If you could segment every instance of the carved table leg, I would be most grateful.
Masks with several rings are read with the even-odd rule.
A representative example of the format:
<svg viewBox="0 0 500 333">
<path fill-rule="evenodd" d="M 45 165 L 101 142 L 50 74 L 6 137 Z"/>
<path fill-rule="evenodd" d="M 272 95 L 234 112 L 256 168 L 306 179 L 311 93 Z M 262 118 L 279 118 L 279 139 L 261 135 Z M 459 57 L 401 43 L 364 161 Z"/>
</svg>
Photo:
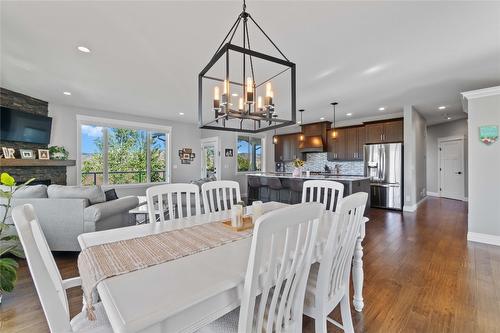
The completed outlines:
<svg viewBox="0 0 500 333">
<path fill-rule="evenodd" d="M 364 272 L 363 271 L 363 261 L 362 259 L 363 255 L 363 251 L 362 242 L 365 236 L 365 226 L 363 222 L 360 230 L 360 234 L 356 241 L 356 244 L 354 252 L 353 265 L 352 269 L 353 281 L 354 293 L 353 300 L 353 304 L 356 311 L 361 312 L 363 309 L 364 305 L 362 293 L 363 289 Z"/>
</svg>

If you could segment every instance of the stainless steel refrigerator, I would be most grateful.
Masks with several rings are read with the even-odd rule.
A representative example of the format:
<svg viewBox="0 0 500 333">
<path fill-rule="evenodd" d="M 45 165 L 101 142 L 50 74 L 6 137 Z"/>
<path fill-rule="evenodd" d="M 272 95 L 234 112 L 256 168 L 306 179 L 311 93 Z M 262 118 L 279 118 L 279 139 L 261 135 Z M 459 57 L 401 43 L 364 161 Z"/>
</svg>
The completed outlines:
<svg viewBox="0 0 500 333">
<path fill-rule="evenodd" d="M 370 177 L 371 191 L 371 206 L 375 207 L 402 210 L 403 202 L 403 145 L 400 143 L 393 143 L 389 144 L 370 144 L 364 146 L 365 176 Z"/>
</svg>

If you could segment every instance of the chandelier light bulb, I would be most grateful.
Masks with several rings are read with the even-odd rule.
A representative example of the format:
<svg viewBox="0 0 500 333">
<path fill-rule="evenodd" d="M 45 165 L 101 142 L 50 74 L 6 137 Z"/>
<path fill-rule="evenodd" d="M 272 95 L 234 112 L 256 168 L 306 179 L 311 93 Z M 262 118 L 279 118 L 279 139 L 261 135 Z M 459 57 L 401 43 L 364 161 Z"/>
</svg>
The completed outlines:
<svg viewBox="0 0 500 333">
<path fill-rule="evenodd" d="M 213 105 L 214 109 L 216 109 L 220 108 L 220 93 L 219 88 L 220 87 L 216 86 L 214 88 L 214 98 Z"/>
<path fill-rule="evenodd" d="M 247 103 L 251 103 L 250 104 L 254 102 L 254 96 L 253 89 L 254 83 L 251 77 L 249 77 L 247 78 L 246 87 L 246 99 Z"/>
<path fill-rule="evenodd" d="M 241 112 L 244 108 L 244 101 L 242 97 L 240 97 L 239 100 L 238 108 Z"/>
<path fill-rule="evenodd" d="M 263 105 L 262 96 L 258 96 L 257 103 L 257 107 L 259 110 L 263 108 Z"/>
</svg>

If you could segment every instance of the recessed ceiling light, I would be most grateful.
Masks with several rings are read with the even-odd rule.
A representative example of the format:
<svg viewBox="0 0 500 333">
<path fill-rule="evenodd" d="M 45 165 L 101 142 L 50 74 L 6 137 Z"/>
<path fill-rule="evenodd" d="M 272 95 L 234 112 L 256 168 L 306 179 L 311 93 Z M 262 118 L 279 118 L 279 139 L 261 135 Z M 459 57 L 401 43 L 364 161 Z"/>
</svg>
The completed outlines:
<svg viewBox="0 0 500 333">
<path fill-rule="evenodd" d="M 452 119 L 449 115 L 447 118 L 447 120 L 451 120 Z"/>
<path fill-rule="evenodd" d="M 78 46 L 77 49 L 82 52 L 85 53 L 90 53 L 91 51 L 90 49 L 84 46 Z"/>
<path fill-rule="evenodd" d="M 237 97 L 239 95 L 236 93 L 232 93 L 233 98 L 234 97 Z"/>
<path fill-rule="evenodd" d="M 347 113 L 346 116 L 350 117 L 350 116 L 354 115 L 351 113 Z"/>
<path fill-rule="evenodd" d="M 385 107 L 379 107 L 378 110 L 380 111 L 384 111 L 385 109 Z"/>
<path fill-rule="evenodd" d="M 184 112 L 179 112 L 179 115 L 183 116 L 184 114 Z"/>
<path fill-rule="evenodd" d="M 320 117 L 320 120 L 324 120 L 326 118 L 324 117 Z"/>
<path fill-rule="evenodd" d="M 71 92 L 65 91 L 64 90 L 63 94 L 69 96 L 71 95 Z"/>
<path fill-rule="evenodd" d="M 439 106 L 438 108 L 439 110 L 443 110 L 446 109 L 446 106 Z"/>
</svg>

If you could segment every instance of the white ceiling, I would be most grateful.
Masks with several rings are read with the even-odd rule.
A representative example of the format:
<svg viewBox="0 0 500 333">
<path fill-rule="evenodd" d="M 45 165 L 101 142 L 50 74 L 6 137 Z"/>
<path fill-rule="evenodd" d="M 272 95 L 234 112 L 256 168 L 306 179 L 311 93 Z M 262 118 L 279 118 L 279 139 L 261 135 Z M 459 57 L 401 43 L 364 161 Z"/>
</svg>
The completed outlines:
<svg viewBox="0 0 500 333">
<path fill-rule="evenodd" d="M 297 107 L 306 109 L 304 116 L 306 122 L 318 121 L 321 116 L 331 118 L 330 101 L 340 101 L 336 119 L 344 121 L 346 113 L 353 113 L 352 118 L 362 118 L 401 111 L 404 104 L 412 104 L 432 123 L 445 122 L 445 113 L 456 119 L 464 116 L 458 92 L 500 85 L 500 2 L 376 2 L 248 1 L 248 10 L 291 60 L 297 64 Z M 79 2 L 53 1 L 49 2 L 1 1 L 1 86 L 55 103 L 193 122 L 197 122 L 197 75 L 206 64 L 241 9 L 240 1 L 166 2 L 123 1 Z M 76 50 L 77 45 L 84 45 L 93 50 L 89 55 Z M 436 110 L 439 105 L 448 106 L 444 112 Z M 71 96 L 62 95 L 64 90 L 72 92 Z M 377 111 L 383 105 L 386 111 Z"/>
</svg>

